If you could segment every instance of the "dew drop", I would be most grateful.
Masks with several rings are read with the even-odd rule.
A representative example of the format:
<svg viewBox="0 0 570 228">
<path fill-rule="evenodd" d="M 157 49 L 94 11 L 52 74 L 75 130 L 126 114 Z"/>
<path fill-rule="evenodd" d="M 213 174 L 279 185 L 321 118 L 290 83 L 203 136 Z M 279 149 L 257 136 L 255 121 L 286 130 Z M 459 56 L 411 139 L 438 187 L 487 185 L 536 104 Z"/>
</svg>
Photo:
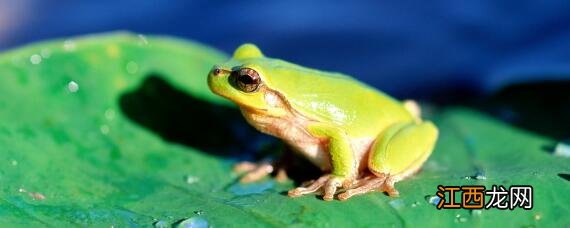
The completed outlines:
<svg viewBox="0 0 570 228">
<path fill-rule="evenodd" d="M 536 213 L 536 215 L 535 213 L 533 217 L 534 219 L 534 220 L 538 221 L 542 219 L 542 214 L 540 213 Z"/>
<path fill-rule="evenodd" d="M 74 93 L 78 91 L 79 89 L 79 85 L 75 81 L 71 81 L 67 84 L 67 88 L 69 92 Z"/>
<path fill-rule="evenodd" d="M 470 176 L 466 176 L 463 178 L 470 180 L 468 179 L 481 180 L 486 180 L 487 178 L 484 173 L 483 171 L 479 170 L 478 170 L 475 175 Z"/>
<path fill-rule="evenodd" d="M 437 206 L 441 200 L 441 198 L 437 196 L 433 196 L 429 195 L 427 196 L 425 196 L 425 200 L 429 203 L 433 205 L 436 205 Z"/>
<path fill-rule="evenodd" d="M 129 74 L 134 74 L 138 72 L 139 68 L 139 67 L 137 63 L 133 61 L 129 61 L 126 66 L 126 69 Z"/>
<path fill-rule="evenodd" d="M 482 212 L 482 210 L 472 210 L 471 213 L 472 216 L 478 216 L 476 217 L 481 216 Z"/>
<path fill-rule="evenodd" d="M 411 204 L 412 209 L 413 208 L 414 208 L 420 205 L 420 202 L 417 201 Z"/>
<path fill-rule="evenodd" d="M 38 54 L 33 54 L 30 58 L 30 62 L 35 65 L 39 64 L 40 62 L 41 64 L 42 59 L 42 58 L 43 57 Z"/>
<path fill-rule="evenodd" d="M 104 114 L 106 119 L 109 120 L 113 120 L 115 116 L 115 111 L 112 109 L 108 109 L 104 112 L 106 113 Z"/>
<path fill-rule="evenodd" d="M 13 166 L 17 166 L 18 165 L 18 161 L 16 160 L 11 160 L 11 165 Z"/>
<path fill-rule="evenodd" d="M 105 135 L 109 133 L 110 131 L 110 127 L 108 125 L 104 124 L 100 126 L 100 132 Z"/>
<path fill-rule="evenodd" d="M 155 222 L 154 221 L 153 226 L 156 228 L 165 228 L 169 227 L 168 224 L 169 223 L 163 220 L 159 220 Z"/>
<path fill-rule="evenodd" d="M 185 228 L 207 228 L 209 224 L 208 223 L 205 219 L 197 217 L 193 217 L 191 218 L 185 219 L 177 223 L 176 227 Z"/>
<path fill-rule="evenodd" d="M 480 180 L 486 180 L 487 179 L 485 175 L 479 174 L 475 176 L 475 179 Z"/>
<path fill-rule="evenodd" d="M 467 221 L 467 218 L 460 216 L 462 215 L 456 214 L 455 218 L 455 222 L 458 223 L 463 223 Z"/>
<path fill-rule="evenodd" d="M 40 54 L 42 58 L 46 59 L 50 57 L 51 55 L 51 50 L 50 50 L 46 48 L 45 48 L 41 50 Z"/>
<path fill-rule="evenodd" d="M 185 180 L 187 184 L 193 184 L 199 181 L 199 178 L 197 177 L 188 175 L 188 176 L 185 177 Z"/>
<path fill-rule="evenodd" d="M 562 142 L 561 142 L 557 144 L 554 150 L 554 152 L 553 154 L 557 156 L 568 157 L 570 157 L 570 145 Z"/>
<path fill-rule="evenodd" d="M 74 41 L 72 40 L 65 40 L 63 44 L 63 47 L 65 51 L 70 52 L 74 51 L 76 49 L 76 45 Z"/>
<path fill-rule="evenodd" d="M 204 213 L 204 211 L 202 210 L 198 210 L 194 211 L 194 214 L 199 215 L 203 215 Z"/>
</svg>

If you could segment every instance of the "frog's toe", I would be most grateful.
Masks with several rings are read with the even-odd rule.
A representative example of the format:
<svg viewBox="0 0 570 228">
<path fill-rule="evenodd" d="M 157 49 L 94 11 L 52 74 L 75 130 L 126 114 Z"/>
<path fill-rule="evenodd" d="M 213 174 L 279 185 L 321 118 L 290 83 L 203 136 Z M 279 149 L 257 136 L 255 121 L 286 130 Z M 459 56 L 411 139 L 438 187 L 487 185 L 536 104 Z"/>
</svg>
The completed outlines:
<svg viewBox="0 0 570 228">
<path fill-rule="evenodd" d="M 277 174 L 275 176 L 275 180 L 279 183 L 283 183 L 289 179 L 289 178 L 285 169 L 283 168 L 278 168 L 277 170 Z"/>
<path fill-rule="evenodd" d="M 314 193 L 320 191 L 323 193 L 323 198 L 325 201 L 329 201 L 333 200 L 336 193 L 338 189 L 349 182 L 346 178 L 338 177 L 333 176 L 329 174 L 330 175 L 325 175 L 321 177 L 315 181 L 310 182 L 300 187 L 293 189 L 288 192 L 288 196 L 293 197 L 297 197 L 308 194 Z"/>
<path fill-rule="evenodd" d="M 358 180 L 356 185 L 354 188 L 346 190 L 346 191 L 338 195 L 338 199 L 342 201 L 346 200 L 352 197 L 353 196 L 362 194 L 370 192 L 377 191 L 383 187 L 385 183 L 386 178 L 384 177 L 375 177 L 373 178 L 365 178 L 361 180 Z"/>
<path fill-rule="evenodd" d="M 258 165 L 252 162 L 246 161 L 242 162 L 240 162 L 233 166 L 233 171 L 236 173 L 242 173 L 249 172 L 255 169 Z"/>
<path fill-rule="evenodd" d="M 268 163 L 262 163 L 258 165 L 251 170 L 247 171 L 246 175 L 244 175 L 241 179 L 240 177 L 240 182 L 244 183 L 248 183 L 257 181 L 262 179 L 272 173 L 274 169 L 274 166 Z"/>
<path fill-rule="evenodd" d="M 306 185 L 293 189 L 288 192 L 288 196 L 291 197 L 297 197 L 316 192 L 320 190 L 330 178 L 330 175 L 325 175 L 314 181 L 310 182 Z"/>
<path fill-rule="evenodd" d="M 339 186 L 340 187 L 341 187 L 344 181 L 344 179 L 337 177 L 331 177 L 326 183 L 324 187 L 324 193 L 323 198 L 325 201 L 329 201 L 333 200 L 335 194 Z"/>
<path fill-rule="evenodd" d="M 390 197 L 398 197 L 399 195 L 399 191 L 396 190 L 394 186 L 395 181 L 394 183 L 393 179 L 390 179 L 390 178 L 386 180 L 382 186 L 382 191 L 386 192 Z"/>
</svg>

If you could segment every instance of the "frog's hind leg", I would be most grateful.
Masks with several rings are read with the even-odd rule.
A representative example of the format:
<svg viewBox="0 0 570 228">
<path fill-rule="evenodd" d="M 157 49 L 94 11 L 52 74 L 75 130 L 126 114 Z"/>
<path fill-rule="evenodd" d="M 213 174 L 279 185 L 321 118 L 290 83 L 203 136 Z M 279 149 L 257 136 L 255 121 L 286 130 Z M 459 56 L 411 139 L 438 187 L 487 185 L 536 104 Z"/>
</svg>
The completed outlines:
<svg viewBox="0 0 570 228">
<path fill-rule="evenodd" d="M 411 123 L 395 124 L 382 133 L 373 145 L 369 154 L 368 169 L 377 177 L 364 180 L 354 188 L 350 189 L 339 195 L 339 199 L 345 200 L 355 195 L 373 191 L 382 191 L 387 193 L 391 196 L 398 196 L 399 192 L 394 187 L 395 183 L 417 172 L 432 152 L 438 133 L 437 129 L 431 122 L 427 121 L 419 124 Z"/>
</svg>

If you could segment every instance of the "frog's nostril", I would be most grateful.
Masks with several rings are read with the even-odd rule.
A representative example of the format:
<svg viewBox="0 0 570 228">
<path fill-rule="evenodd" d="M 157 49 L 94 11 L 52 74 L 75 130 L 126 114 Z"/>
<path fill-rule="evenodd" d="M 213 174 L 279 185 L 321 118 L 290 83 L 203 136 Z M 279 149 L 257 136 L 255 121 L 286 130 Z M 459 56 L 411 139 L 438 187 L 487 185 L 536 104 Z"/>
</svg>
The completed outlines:
<svg viewBox="0 0 570 228">
<path fill-rule="evenodd" d="M 221 76 L 228 73 L 230 72 L 218 66 L 214 66 L 210 73 L 211 74 L 214 76 Z"/>
</svg>

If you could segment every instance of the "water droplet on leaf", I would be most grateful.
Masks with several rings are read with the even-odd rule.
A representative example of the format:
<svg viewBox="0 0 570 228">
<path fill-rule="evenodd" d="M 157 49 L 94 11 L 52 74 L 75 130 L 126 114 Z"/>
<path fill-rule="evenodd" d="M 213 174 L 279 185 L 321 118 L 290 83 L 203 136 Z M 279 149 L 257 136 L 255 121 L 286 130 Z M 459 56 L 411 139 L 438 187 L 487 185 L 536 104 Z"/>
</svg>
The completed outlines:
<svg viewBox="0 0 570 228">
<path fill-rule="evenodd" d="M 153 226 L 156 228 L 165 228 L 169 227 L 168 224 L 169 223 L 163 220 L 159 220 L 155 222 L 154 221 Z"/>
<path fill-rule="evenodd" d="M 41 64 L 42 58 L 39 54 L 33 54 L 30 58 L 30 62 L 35 65 L 39 64 L 40 62 Z"/>
<path fill-rule="evenodd" d="M 105 135 L 109 133 L 110 131 L 110 129 L 108 125 L 104 124 L 105 125 L 101 125 L 100 128 L 100 132 Z"/>
<path fill-rule="evenodd" d="M 203 215 L 204 213 L 204 211 L 202 210 L 197 210 L 193 212 L 197 215 Z"/>
<path fill-rule="evenodd" d="M 193 184 L 199 181 L 199 177 L 191 176 L 189 175 L 185 177 L 186 183 L 189 184 Z"/>
<path fill-rule="evenodd" d="M 460 216 L 462 215 L 457 214 L 455 217 L 455 222 L 458 223 L 463 223 L 467 221 L 467 218 Z"/>
<path fill-rule="evenodd" d="M 533 219 L 537 221 L 542 219 L 542 214 L 540 213 L 536 213 L 535 215 L 534 213 Z"/>
<path fill-rule="evenodd" d="M 51 51 L 49 49 L 45 48 L 41 50 L 40 54 L 42 58 L 46 59 L 50 57 L 51 55 Z"/>
<path fill-rule="evenodd" d="M 67 88 L 69 92 L 74 93 L 78 91 L 79 89 L 79 85 L 75 81 L 71 81 L 67 84 Z"/>
<path fill-rule="evenodd" d="M 134 74 L 138 72 L 139 67 L 137 63 L 133 61 L 129 61 L 126 66 L 126 69 L 129 74 Z"/>
<path fill-rule="evenodd" d="M 420 202 L 417 201 L 413 203 L 412 202 L 411 207 L 413 207 L 414 208 L 420 205 Z"/>
<path fill-rule="evenodd" d="M 437 196 L 433 196 L 429 195 L 425 197 L 425 200 L 429 203 L 433 205 L 436 205 L 437 206 L 441 200 L 441 198 Z"/>
<path fill-rule="evenodd" d="M 112 109 L 108 109 L 104 112 L 106 113 L 104 114 L 106 119 L 109 120 L 113 120 L 115 116 L 115 111 Z"/>
<path fill-rule="evenodd" d="M 486 180 L 487 178 L 484 173 L 483 171 L 479 170 L 478 170 L 475 175 L 469 176 L 465 176 L 465 180 L 466 179 L 470 180 L 468 179 L 481 180 Z"/>
<path fill-rule="evenodd" d="M 471 213 L 472 216 L 481 216 L 482 212 L 482 210 L 472 210 Z"/>
<path fill-rule="evenodd" d="M 185 219 L 177 223 L 176 227 L 183 228 L 206 228 L 208 227 L 208 223 L 205 219 L 197 217 L 193 217 L 191 218 Z"/>
<path fill-rule="evenodd" d="M 561 142 L 557 144 L 554 150 L 554 152 L 553 154 L 557 156 L 568 157 L 570 157 L 570 145 L 563 142 Z"/>
</svg>

